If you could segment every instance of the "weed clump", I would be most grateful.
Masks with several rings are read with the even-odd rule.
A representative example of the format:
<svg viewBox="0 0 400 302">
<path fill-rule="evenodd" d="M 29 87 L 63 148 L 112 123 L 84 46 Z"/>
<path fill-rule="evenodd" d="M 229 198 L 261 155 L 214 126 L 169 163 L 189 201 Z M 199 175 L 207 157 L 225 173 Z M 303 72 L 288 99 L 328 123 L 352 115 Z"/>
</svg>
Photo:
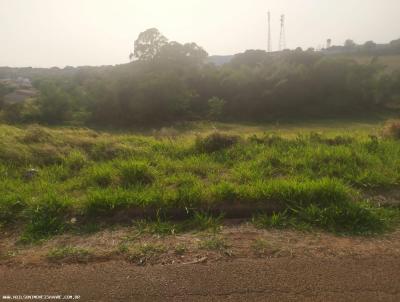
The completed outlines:
<svg viewBox="0 0 400 302">
<path fill-rule="evenodd" d="M 154 182 L 155 177 L 148 164 L 144 162 L 130 161 L 121 164 L 120 169 L 121 177 L 121 181 L 124 186 L 127 187 L 134 185 L 148 185 Z"/>
<path fill-rule="evenodd" d="M 6 194 L 2 194 L 1 196 L 0 194 L 0 225 L 5 225 L 11 223 L 12 221 L 16 221 L 20 218 L 19 216 L 20 212 L 24 209 L 26 205 L 24 201 L 19 198 L 19 196 L 11 194 L 10 195 Z"/>
<path fill-rule="evenodd" d="M 147 220 L 138 220 L 134 222 L 134 225 L 138 233 L 141 234 L 145 233 L 161 235 L 172 235 L 176 234 L 179 230 L 179 226 L 171 222 L 161 219 L 159 215 L 157 215 L 157 217 L 155 221 Z"/>
<path fill-rule="evenodd" d="M 349 202 L 345 205 L 338 205 L 332 204 L 327 207 L 319 207 L 312 204 L 307 207 L 301 208 L 295 211 L 298 221 L 307 224 L 307 225 L 319 227 L 331 232 L 343 234 L 367 235 L 384 232 L 390 228 L 390 217 L 393 213 L 390 209 L 378 208 L 374 208 L 366 203 Z"/>
<path fill-rule="evenodd" d="M 222 252 L 226 251 L 229 246 L 223 238 L 219 236 L 212 236 L 210 237 L 205 239 L 201 242 L 199 244 L 199 248 L 202 249 L 213 251 L 218 251 Z"/>
<path fill-rule="evenodd" d="M 101 187 L 107 187 L 109 186 L 116 181 L 117 177 L 117 172 L 115 168 L 111 165 L 109 164 L 102 164 L 100 165 L 95 165 L 88 170 L 87 173 L 87 178 L 89 182 Z"/>
<path fill-rule="evenodd" d="M 383 130 L 383 136 L 387 138 L 400 139 L 400 120 L 392 120 L 394 121 L 387 122 Z"/>
<path fill-rule="evenodd" d="M 257 239 L 252 243 L 251 247 L 253 251 L 256 256 L 262 256 L 267 254 L 267 253 L 271 248 L 271 247 L 266 240 L 262 239 Z"/>
<path fill-rule="evenodd" d="M 222 222 L 223 216 L 223 215 L 216 216 L 216 217 L 203 212 L 195 212 L 193 217 L 187 222 L 186 228 L 191 229 L 202 231 L 210 230 L 214 233 L 216 233 L 220 228 Z"/>
<path fill-rule="evenodd" d="M 379 208 L 373 207 L 367 203 L 348 202 L 345 204 L 332 204 L 325 206 L 319 206 L 315 204 L 310 204 L 303 207 L 291 208 L 282 213 L 274 213 L 272 216 L 263 214 L 257 216 L 253 218 L 253 223 L 256 227 L 265 228 L 286 228 L 290 227 L 298 229 L 308 229 L 315 227 L 331 232 L 339 234 L 362 235 L 368 235 L 381 233 L 390 229 L 395 220 L 394 216 L 398 215 L 398 211 L 391 209 Z"/>
<path fill-rule="evenodd" d="M 24 234 L 22 236 L 22 242 L 33 242 L 38 240 L 47 238 L 53 235 L 60 234 L 65 228 L 65 224 L 64 220 L 65 214 L 68 211 L 67 200 L 63 199 L 52 194 L 49 194 L 38 201 L 30 205 L 26 210 L 24 215 L 28 218 L 28 223 L 25 228 Z"/>
<path fill-rule="evenodd" d="M 124 253 L 128 255 L 127 256 L 128 260 L 139 265 L 143 265 L 147 263 L 152 263 L 157 261 L 161 255 L 165 253 L 167 249 L 165 245 L 159 244 L 144 243 L 144 244 L 137 245 L 132 248 L 134 249 L 125 248 Z"/>
<path fill-rule="evenodd" d="M 238 143 L 239 141 L 239 137 L 235 135 L 230 135 L 217 132 L 214 132 L 214 133 L 205 137 L 197 137 L 195 143 L 195 149 L 201 152 L 210 153 L 226 149 Z"/>
<path fill-rule="evenodd" d="M 26 129 L 25 133 L 21 140 L 22 142 L 27 143 L 46 143 L 52 140 L 52 136 L 51 133 L 44 128 L 37 125 L 32 125 Z"/>
<path fill-rule="evenodd" d="M 107 141 L 101 141 L 95 144 L 91 144 L 87 147 L 89 148 L 88 153 L 90 154 L 91 158 L 97 161 L 106 160 L 111 160 L 116 158 L 122 156 L 127 153 L 127 148 L 123 144 L 114 142 L 112 140 L 111 142 Z"/>
<path fill-rule="evenodd" d="M 327 138 L 316 132 L 311 132 L 309 136 L 309 141 L 324 144 L 331 146 L 349 145 L 354 142 L 354 138 L 350 137 L 351 136 L 338 135 L 332 138 Z"/>
<path fill-rule="evenodd" d="M 292 223 L 291 219 L 287 213 L 287 209 L 286 211 L 278 213 L 273 213 L 272 215 L 268 215 L 262 214 L 255 217 L 253 217 L 252 221 L 255 226 L 262 228 L 262 227 L 267 228 L 274 228 L 281 229 L 286 228 L 292 225 Z"/>
<path fill-rule="evenodd" d="M 82 169 L 87 163 L 87 158 L 85 154 L 79 151 L 72 151 L 69 155 L 65 157 L 64 162 L 65 165 L 70 169 L 74 171 L 78 171 Z"/>
<path fill-rule="evenodd" d="M 261 136 L 253 135 L 249 137 L 249 141 L 254 143 L 267 145 L 270 146 L 285 142 L 285 139 L 275 133 L 265 133 L 265 134 Z"/>
<path fill-rule="evenodd" d="M 48 143 L 37 145 L 32 145 L 31 148 L 32 155 L 33 161 L 43 166 L 57 164 L 61 164 L 64 157 L 60 149 L 53 145 Z"/>
<path fill-rule="evenodd" d="M 57 262 L 80 263 L 85 263 L 89 261 L 92 256 L 89 250 L 75 247 L 68 246 L 66 247 L 55 248 L 49 251 L 47 255 L 47 259 L 51 262 Z"/>
</svg>

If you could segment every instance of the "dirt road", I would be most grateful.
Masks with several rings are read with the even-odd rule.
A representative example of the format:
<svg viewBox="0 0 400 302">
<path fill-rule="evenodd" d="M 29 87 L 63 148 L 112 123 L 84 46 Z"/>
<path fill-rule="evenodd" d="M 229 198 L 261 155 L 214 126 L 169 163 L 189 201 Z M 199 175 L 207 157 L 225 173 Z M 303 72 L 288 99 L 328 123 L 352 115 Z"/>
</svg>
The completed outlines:
<svg viewBox="0 0 400 302">
<path fill-rule="evenodd" d="M 14 267 L 0 266 L 0 295 L 27 294 L 56 294 L 81 295 L 80 301 L 224 301 L 372 301 L 400 301 L 400 258 L 387 256 L 359 258 L 346 256 L 327 259 L 317 258 L 313 259 L 277 258 L 259 260 L 247 259 L 196 264 L 162 265 L 139 267 L 122 261 L 114 262 L 94 263 L 83 265 L 67 265 L 48 267 L 41 266 L 33 267 Z"/>
</svg>

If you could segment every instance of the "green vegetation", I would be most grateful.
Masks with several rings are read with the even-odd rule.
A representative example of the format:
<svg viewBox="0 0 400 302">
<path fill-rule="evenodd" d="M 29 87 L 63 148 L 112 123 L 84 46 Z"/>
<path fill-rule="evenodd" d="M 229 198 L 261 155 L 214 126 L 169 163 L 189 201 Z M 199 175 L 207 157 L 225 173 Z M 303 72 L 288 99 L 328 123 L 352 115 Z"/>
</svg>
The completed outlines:
<svg viewBox="0 0 400 302">
<path fill-rule="evenodd" d="M 134 225 L 139 234 L 147 233 L 151 234 L 164 235 L 173 235 L 179 232 L 180 230 L 180 225 L 175 224 L 169 221 L 160 219 L 159 215 L 155 220 L 139 220 L 134 222 Z"/>
<path fill-rule="evenodd" d="M 220 66 L 207 63 L 207 52 L 194 43 L 169 42 L 158 30 L 153 28 L 141 33 L 136 41 L 131 63 L 116 66 L 55 69 L 0 69 L 0 78 L 21 76 L 31 78 L 39 94 L 34 100 L 16 103 L 9 103 L 2 101 L 9 88 L 0 86 L 0 119 L 10 123 L 30 123 L 82 125 L 114 127 L 149 126 L 168 124 L 180 121 L 203 120 L 207 119 L 225 121 L 261 121 L 305 117 L 328 117 L 370 115 L 377 111 L 398 110 L 400 90 L 400 70 L 392 66 L 388 67 L 374 55 L 399 55 L 400 40 L 393 41 L 383 50 L 374 51 L 375 43 L 358 46 L 352 41 L 347 41 L 344 47 L 327 50 L 323 52 L 296 50 L 270 53 L 260 50 L 251 50 L 235 55 L 230 63 Z M 375 56 L 367 63 L 358 61 L 360 55 Z M 330 56 L 329 50 L 339 54 Z"/>
<path fill-rule="evenodd" d="M 153 27 L 140 34 L 130 57 L 132 62 L 116 66 L 38 69 L 32 68 L 15 69 L 4 67 L 0 71 L 0 228 L 21 226 L 21 243 L 37 242 L 65 232 L 90 233 L 116 222 L 132 221 L 136 234 L 119 245 L 118 252 L 134 262 L 143 263 L 157 259 L 166 249 L 161 245 L 131 243 L 140 234 L 167 236 L 194 230 L 212 233 L 199 246 L 204 249 L 229 253 L 226 242 L 219 236 L 223 217 L 248 218 L 259 228 L 295 228 L 305 230 L 316 228 L 339 234 L 368 235 L 390 231 L 400 220 L 400 208 L 376 205 L 368 198 L 373 191 L 398 190 L 400 183 L 400 121 L 392 120 L 382 127 L 379 116 L 396 117 L 400 108 L 400 71 L 397 67 L 400 51 L 400 39 L 379 47 L 371 41 L 359 46 L 349 39 L 343 47 L 332 47 L 320 52 L 300 49 L 271 53 L 259 50 L 251 50 L 235 55 L 229 63 L 219 66 L 207 62 L 208 53 L 194 43 L 171 42 Z M 90 251 L 72 247 L 53 249 L 48 255 L 50 261 L 87 261 L 90 257 Z M 26 86 L 28 99 L 9 98 L 23 87 L 14 83 L 19 76 L 30 78 L 34 87 Z M 267 253 L 267 242 L 255 241 L 254 252 L 261 255 Z M 183 254 L 187 247 L 176 245 L 175 254 Z"/>
<path fill-rule="evenodd" d="M 260 215 L 253 218 L 253 222 L 256 226 L 264 228 L 286 228 L 290 227 L 304 230 L 316 227 L 327 230 L 331 232 L 342 234 L 348 234 L 363 235 L 379 233 L 389 230 L 393 227 L 394 223 L 399 221 L 399 211 L 392 209 L 375 207 L 367 203 L 359 203 L 349 202 L 344 204 L 331 204 L 325 207 L 321 207 L 314 204 L 304 207 L 293 208 L 286 212 L 282 213 L 275 213 L 272 215 Z"/>
<path fill-rule="evenodd" d="M 193 230 L 198 231 L 210 231 L 216 233 L 221 225 L 222 215 L 215 217 L 206 213 L 193 211 L 193 213 L 187 213 L 190 218 L 186 220 L 177 222 L 174 223 L 165 218 L 161 218 L 158 211 L 155 219 L 140 219 L 134 222 L 134 226 L 139 235 L 142 234 L 155 234 L 163 236 L 168 235 L 172 235 Z"/>
<path fill-rule="evenodd" d="M 276 212 L 273 216 L 262 215 L 254 219 L 256 224 L 263 227 L 315 227 L 338 233 L 368 234 L 382 232 L 389 229 L 398 218 L 398 209 L 385 208 L 366 202 L 365 194 L 371 190 L 398 188 L 400 179 L 400 143 L 395 136 L 370 136 L 367 131 L 342 134 L 335 132 L 318 133 L 305 131 L 295 135 L 285 135 L 273 133 L 237 135 L 232 129 L 226 133 L 197 134 L 183 133 L 175 139 L 120 133 L 99 132 L 81 128 L 62 128 L 54 129 L 35 126 L 20 128 L 3 125 L 0 130 L 0 224 L 5 226 L 17 223 L 23 225 L 22 241 L 31 242 L 78 228 L 71 222 L 74 218 L 83 229 L 104 217 L 143 212 L 157 219 L 136 221 L 135 225 L 140 232 L 167 235 L 191 229 L 217 231 L 222 219 L 206 213 L 216 213 L 220 207 L 234 211 L 237 204 L 254 209 L 253 214 L 267 207 Z M 183 223 L 173 223 L 168 220 L 174 217 L 175 213 L 188 220 Z"/>
</svg>

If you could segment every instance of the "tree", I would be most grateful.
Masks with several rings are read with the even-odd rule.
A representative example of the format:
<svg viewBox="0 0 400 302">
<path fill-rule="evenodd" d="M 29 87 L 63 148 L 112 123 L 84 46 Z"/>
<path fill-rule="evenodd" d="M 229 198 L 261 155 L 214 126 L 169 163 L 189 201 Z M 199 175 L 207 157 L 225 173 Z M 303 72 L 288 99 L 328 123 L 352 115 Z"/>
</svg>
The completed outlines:
<svg viewBox="0 0 400 302">
<path fill-rule="evenodd" d="M 130 54 L 130 58 L 132 61 L 133 56 L 142 61 L 147 61 L 151 60 L 157 56 L 163 46 L 164 46 L 168 43 L 168 39 L 164 36 L 155 28 L 151 28 L 139 34 L 137 39 L 134 44 L 134 52 L 132 57 Z"/>
<path fill-rule="evenodd" d="M 347 39 L 344 44 L 344 47 L 348 49 L 354 49 L 356 47 L 356 43 L 352 40 L 351 39 Z"/>
<path fill-rule="evenodd" d="M 367 52 L 369 52 L 375 49 L 376 47 L 376 43 L 375 43 L 372 41 L 367 41 L 363 46 L 363 50 Z"/>
<path fill-rule="evenodd" d="M 66 121 L 70 117 L 71 109 L 71 98 L 69 94 L 65 91 L 60 83 L 56 82 L 44 82 L 40 84 L 40 96 L 38 100 L 38 104 L 41 114 L 41 119 L 45 122 L 51 124 L 61 123 Z"/>
<path fill-rule="evenodd" d="M 390 47 L 391 47 L 393 51 L 397 52 L 400 51 L 400 39 L 396 39 L 398 40 L 394 40 L 390 42 Z"/>
<path fill-rule="evenodd" d="M 9 87 L 1 83 L 0 84 L 0 109 L 2 108 L 4 99 L 3 101 L 4 96 L 8 94 L 12 89 Z"/>
<path fill-rule="evenodd" d="M 217 97 L 212 97 L 212 98 L 208 100 L 208 104 L 209 110 L 208 114 L 211 119 L 216 120 L 220 119 L 222 116 L 224 107 L 226 103 L 224 100 Z"/>
<path fill-rule="evenodd" d="M 206 58 L 207 58 L 208 54 L 203 48 L 199 46 L 195 43 L 187 43 L 183 45 L 177 42 L 173 41 L 163 46 L 156 57 L 162 60 L 174 61 L 180 64 L 189 63 L 193 63 L 196 65 L 203 63 Z"/>
</svg>

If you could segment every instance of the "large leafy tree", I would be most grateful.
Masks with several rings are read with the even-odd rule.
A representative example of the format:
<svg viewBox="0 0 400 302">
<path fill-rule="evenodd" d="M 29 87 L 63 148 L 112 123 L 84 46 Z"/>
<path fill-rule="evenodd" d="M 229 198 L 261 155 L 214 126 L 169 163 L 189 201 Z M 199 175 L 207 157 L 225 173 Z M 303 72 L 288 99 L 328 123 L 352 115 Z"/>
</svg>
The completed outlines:
<svg viewBox="0 0 400 302">
<path fill-rule="evenodd" d="M 168 43 L 168 39 L 160 33 L 158 29 L 154 28 L 151 28 L 139 34 L 137 39 L 134 44 L 134 53 L 130 55 L 131 61 L 134 57 L 141 61 L 148 61 L 154 59 L 160 51 L 162 47 Z"/>
<path fill-rule="evenodd" d="M 165 45 L 161 48 L 159 54 L 156 56 L 162 61 L 166 61 L 175 62 L 181 65 L 184 64 L 192 64 L 199 65 L 203 63 L 206 58 L 207 58 L 208 54 L 203 48 L 199 46 L 195 43 L 191 43 L 181 44 L 177 42 L 172 41 Z"/>
</svg>

